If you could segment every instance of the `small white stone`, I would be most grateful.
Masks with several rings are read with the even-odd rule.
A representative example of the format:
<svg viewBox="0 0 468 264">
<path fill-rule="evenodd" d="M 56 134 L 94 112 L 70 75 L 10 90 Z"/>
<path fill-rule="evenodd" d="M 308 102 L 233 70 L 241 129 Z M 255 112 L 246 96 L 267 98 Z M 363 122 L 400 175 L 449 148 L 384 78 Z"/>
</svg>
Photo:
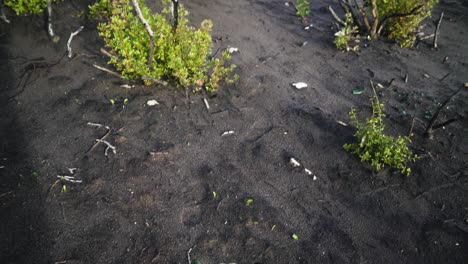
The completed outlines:
<svg viewBox="0 0 468 264">
<path fill-rule="evenodd" d="M 296 83 L 292 83 L 293 86 L 298 89 L 302 89 L 308 87 L 308 85 L 306 83 L 302 82 L 298 82 Z"/>
<path fill-rule="evenodd" d="M 314 174 L 313 179 L 315 182 L 317 179 L 317 178 Z"/>
<path fill-rule="evenodd" d="M 159 103 L 155 100 L 148 100 L 147 103 L 148 106 L 152 106 L 159 105 Z"/>
</svg>

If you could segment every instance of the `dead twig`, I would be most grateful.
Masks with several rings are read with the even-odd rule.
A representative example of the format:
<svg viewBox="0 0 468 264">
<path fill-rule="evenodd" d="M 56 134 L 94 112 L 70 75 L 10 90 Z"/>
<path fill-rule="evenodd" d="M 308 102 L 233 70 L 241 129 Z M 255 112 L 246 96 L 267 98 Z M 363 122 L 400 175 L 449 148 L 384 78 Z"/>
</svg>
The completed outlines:
<svg viewBox="0 0 468 264">
<path fill-rule="evenodd" d="M 438 37 L 439 33 L 441 24 L 444 16 L 444 12 L 443 11 L 440 15 L 436 28 L 434 35 L 433 46 L 436 50 L 438 47 L 438 43 L 437 45 Z"/>
<path fill-rule="evenodd" d="M 72 58 L 72 53 L 71 42 L 75 35 L 79 34 L 84 28 L 84 26 L 82 26 L 74 32 L 71 33 L 67 43 L 68 57 L 71 58 Z"/>
<path fill-rule="evenodd" d="M 337 22 L 344 26 L 346 25 L 344 21 L 337 16 L 337 15 L 331 6 L 328 6 L 328 8 L 330 12 L 334 18 Z"/>
<path fill-rule="evenodd" d="M 435 122 L 436 122 L 440 114 L 441 110 L 445 108 L 448 103 L 462 91 L 462 90 L 468 88 L 464 85 L 462 85 L 459 89 L 446 99 L 439 107 L 431 119 L 426 129 L 425 135 L 430 139 L 433 139 L 433 132 L 436 128 L 434 127 L 438 127 L 439 128 L 441 126 L 435 126 Z"/>
<path fill-rule="evenodd" d="M 103 67 L 99 66 L 95 64 L 93 64 L 93 68 L 94 67 L 100 70 L 108 73 L 112 75 L 121 79 L 124 79 L 124 77 L 116 72 L 113 71 Z"/>
<path fill-rule="evenodd" d="M 153 53 L 154 45 L 154 33 L 151 28 L 148 22 L 144 17 L 142 13 L 137 0 L 132 0 L 132 3 L 139 18 L 144 25 L 150 37 L 150 42 L 148 58 L 148 66 L 151 70 L 152 68 Z M 174 1 L 177 2 L 177 0 Z"/>
<path fill-rule="evenodd" d="M 100 48 L 100 52 L 106 56 L 112 59 L 118 60 L 118 57 L 115 56 L 110 53 L 103 48 Z"/>
<path fill-rule="evenodd" d="M 45 2 L 47 2 L 48 20 L 48 33 L 54 43 L 58 43 L 60 39 L 60 37 L 56 35 L 55 34 L 53 30 L 52 19 L 52 0 L 48 0 Z"/>
</svg>

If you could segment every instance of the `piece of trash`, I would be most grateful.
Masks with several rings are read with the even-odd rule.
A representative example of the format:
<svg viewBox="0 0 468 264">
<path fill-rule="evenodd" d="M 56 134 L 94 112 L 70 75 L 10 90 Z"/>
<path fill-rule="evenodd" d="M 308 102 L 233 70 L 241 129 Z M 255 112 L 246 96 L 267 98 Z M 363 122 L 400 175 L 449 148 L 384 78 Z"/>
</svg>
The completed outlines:
<svg viewBox="0 0 468 264">
<path fill-rule="evenodd" d="M 314 175 L 313 178 L 314 182 L 315 181 L 317 180 L 317 176 Z"/>
<path fill-rule="evenodd" d="M 384 89 L 384 86 L 382 84 L 378 83 L 377 82 L 377 87 L 382 88 L 380 89 Z"/>
<path fill-rule="evenodd" d="M 292 87 L 293 86 L 298 89 L 302 89 L 308 87 L 308 85 L 306 83 L 302 82 L 298 82 L 296 83 L 292 83 Z"/>
<path fill-rule="evenodd" d="M 298 240 L 299 238 L 300 237 L 296 234 L 292 234 L 292 238 L 295 240 Z"/>
<path fill-rule="evenodd" d="M 239 49 L 234 47 L 230 47 L 226 50 L 231 54 L 232 54 L 239 51 Z"/>
<path fill-rule="evenodd" d="M 222 134 L 221 136 L 225 136 L 234 134 L 235 132 L 231 130 L 232 131 L 227 131 Z"/>
<path fill-rule="evenodd" d="M 306 174 L 311 175 L 313 175 L 312 171 L 308 170 L 310 169 L 305 168 L 305 170 Z"/>
<path fill-rule="evenodd" d="M 309 25 L 305 27 L 304 26 L 304 30 L 306 30 L 306 31 L 313 27 L 313 24 L 311 24 Z"/>
<path fill-rule="evenodd" d="M 303 47 L 307 45 L 308 43 L 308 41 L 304 41 L 301 45 L 301 47 Z"/>
<path fill-rule="evenodd" d="M 298 167 L 302 165 L 295 159 L 293 158 L 290 158 L 290 164 L 294 167 Z"/>
<path fill-rule="evenodd" d="M 246 204 L 246 206 L 252 205 L 251 204 L 255 201 L 251 198 L 247 200 L 245 204 Z"/>
<path fill-rule="evenodd" d="M 431 77 L 427 74 L 422 75 L 426 78 L 430 78 Z"/>
<path fill-rule="evenodd" d="M 352 91 L 353 94 L 356 95 L 362 94 L 364 92 L 364 88 L 362 87 L 360 88 L 358 88 Z"/>
<path fill-rule="evenodd" d="M 339 120 L 336 121 L 336 122 L 341 125 L 346 127 L 349 125 L 347 124 L 346 123 Z"/>
<path fill-rule="evenodd" d="M 155 100 L 148 100 L 147 103 L 148 106 L 152 106 L 159 105 L 159 103 Z"/>
<path fill-rule="evenodd" d="M 120 86 L 121 88 L 130 89 L 134 88 L 133 84 L 132 86 L 131 86 L 127 84 L 124 84 Z"/>
</svg>

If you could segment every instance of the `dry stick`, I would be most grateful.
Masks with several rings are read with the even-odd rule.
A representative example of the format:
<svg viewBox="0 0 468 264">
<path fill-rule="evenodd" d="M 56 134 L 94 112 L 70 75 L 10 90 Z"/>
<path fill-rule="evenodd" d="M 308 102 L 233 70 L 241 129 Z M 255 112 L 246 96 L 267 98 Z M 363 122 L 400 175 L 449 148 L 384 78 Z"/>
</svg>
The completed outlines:
<svg viewBox="0 0 468 264">
<path fill-rule="evenodd" d="M 430 139 L 433 139 L 433 131 L 437 128 L 435 127 L 440 128 L 440 126 L 434 126 L 434 124 L 438 118 L 442 109 L 445 108 L 447 104 L 465 88 L 466 88 L 463 84 L 462 87 L 461 87 L 455 92 L 442 104 L 440 106 L 437 110 L 434 115 L 431 119 L 426 129 L 426 133 L 425 131 L 426 136 Z"/>
<path fill-rule="evenodd" d="M 373 22 L 371 30 L 371 37 L 372 39 L 376 36 L 377 32 L 377 27 L 379 23 L 378 12 L 377 7 L 376 0 L 371 0 L 372 12 Z"/>
<path fill-rule="evenodd" d="M 328 6 L 328 8 L 332 15 L 336 21 L 343 25 L 346 25 L 344 21 L 339 18 L 331 6 Z"/>
<path fill-rule="evenodd" d="M 419 41 L 426 40 L 427 39 L 434 38 L 435 34 L 433 34 L 419 38 Z"/>
<path fill-rule="evenodd" d="M 100 48 L 100 52 L 106 56 L 113 59 L 118 60 L 118 57 L 115 56 L 111 54 L 103 48 Z"/>
<path fill-rule="evenodd" d="M 4 7 L 3 1 L 0 1 L 0 18 L 5 22 L 8 24 L 10 23 L 10 19 L 9 21 L 5 14 L 3 10 L 3 5 Z"/>
<path fill-rule="evenodd" d="M 377 32 L 377 34 L 381 35 L 380 34 L 384 27 L 387 21 L 392 18 L 404 17 L 408 16 L 413 15 L 420 10 L 423 6 L 424 5 L 419 5 L 411 10 L 410 12 L 404 13 L 396 13 L 390 14 L 384 17 L 380 23 L 380 26 Z M 374 1 L 376 0 L 372 0 Z"/>
<path fill-rule="evenodd" d="M 175 32 L 177 30 L 178 24 L 178 7 L 179 3 L 178 0 L 172 0 L 173 5 L 172 7 L 173 23 L 173 31 Z"/>
<path fill-rule="evenodd" d="M 438 45 L 437 44 L 439 32 L 442 21 L 443 19 L 444 13 L 443 11 L 440 15 L 436 28 L 434 35 L 433 47 L 436 49 L 438 48 Z"/>
<path fill-rule="evenodd" d="M 53 30 L 52 21 L 52 0 L 47 0 L 48 21 L 48 31 L 49 35 L 52 39 L 53 42 L 56 43 L 60 40 L 60 37 L 56 35 L 55 34 Z"/>
<path fill-rule="evenodd" d="M 149 24 L 145 18 L 144 18 L 140 8 L 137 0 L 132 0 L 132 2 L 135 8 L 137 15 L 141 21 L 144 25 L 150 37 L 150 44 L 148 58 L 148 66 L 151 70 L 152 66 L 153 55 L 154 43 L 154 33 L 151 28 Z"/>
<path fill-rule="evenodd" d="M 125 78 L 121 75 L 115 72 L 105 68 L 97 65 L 95 64 L 93 64 L 93 68 L 94 67 L 100 70 L 108 73 L 119 78 L 123 79 Z"/>
<path fill-rule="evenodd" d="M 69 58 L 72 58 L 72 53 L 71 42 L 75 35 L 79 34 L 84 28 L 84 26 L 81 26 L 79 29 L 74 32 L 71 33 L 67 43 L 68 55 Z"/>
</svg>

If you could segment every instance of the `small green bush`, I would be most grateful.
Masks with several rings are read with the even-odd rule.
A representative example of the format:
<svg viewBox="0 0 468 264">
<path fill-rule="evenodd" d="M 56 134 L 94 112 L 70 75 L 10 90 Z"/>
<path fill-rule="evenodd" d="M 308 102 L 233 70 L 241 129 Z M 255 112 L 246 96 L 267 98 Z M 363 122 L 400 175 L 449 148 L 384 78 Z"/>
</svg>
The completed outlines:
<svg viewBox="0 0 468 264">
<path fill-rule="evenodd" d="M 413 15 L 390 18 L 384 28 L 387 36 L 391 39 L 393 39 L 399 42 L 400 46 L 405 47 L 412 47 L 416 39 L 416 35 L 419 25 L 425 18 L 430 16 L 433 8 L 438 2 L 440 0 L 423 0 L 425 1 L 417 0 L 377 0 L 377 9 L 380 17 L 383 18 L 395 14 L 402 14 L 409 13 L 421 6 Z"/>
<path fill-rule="evenodd" d="M 357 51 L 359 48 L 359 44 L 358 27 L 354 25 L 354 22 L 351 13 L 348 13 L 344 16 L 346 17 L 345 24 L 341 29 L 341 30 L 335 33 L 335 38 L 334 42 L 337 48 L 340 50 L 348 52 L 349 51 Z"/>
<path fill-rule="evenodd" d="M 46 0 L 3 0 L 3 3 L 7 6 L 11 8 L 17 15 L 21 15 L 38 14 L 44 11 L 44 10 L 47 6 L 47 4 Z"/>
<path fill-rule="evenodd" d="M 298 17 L 299 16 L 304 23 L 310 14 L 310 4 L 308 0 L 297 0 L 297 4 L 296 9 L 297 9 L 296 13 Z"/>
<path fill-rule="evenodd" d="M 224 66 L 225 62 L 230 59 L 230 55 L 227 51 L 223 52 L 221 58 L 209 59 L 213 46 L 211 36 L 212 23 L 209 19 L 203 21 L 199 29 L 189 26 L 188 13 L 183 5 L 179 5 L 179 18 L 177 28 L 174 32 L 171 22 L 171 1 L 163 0 L 164 9 L 161 13 L 152 14 L 142 0 L 138 0 L 143 15 L 147 20 L 155 35 L 154 46 L 154 54 L 152 63 L 148 66 L 148 57 L 150 38 L 142 23 L 133 11 L 133 7 L 129 4 L 129 0 L 102 0 L 90 7 L 90 17 L 105 19 L 98 25 L 99 35 L 103 37 L 107 47 L 114 56 L 108 63 L 115 65 L 126 79 L 135 79 L 146 77 L 157 79 L 168 78 L 185 87 L 194 87 L 195 91 L 204 88 L 210 92 L 215 92 L 219 87 L 221 80 L 229 83 L 234 81 L 238 76 L 231 76 L 236 65 Z"/>
<path fill-rule="evenodd" d="M 401 171 L 402 174 L 410 175 L 411 169 L 406 165 L 410 161 L 415 161 L 417 158 L 407 146 L 411 141 L 409 136 L 395 138 L 383 134 L 385 126 L 383 120 L 385 116 L 383 112 L 384 104 L 379 101 L 377 95 L 374 95 L 371 99 L 373 111 L 372 116 L 364 122 L 360 122 L 357 116 L 356 110 L 353 108 L 349 115 L 357 130 L 354 136 L 360 143 L 345 144 L 344 149 L 359 156 L 362 162 L 370 162 L 371 166 L 378 171 L 385 165 L 393 167 Z"/>
</svg>

